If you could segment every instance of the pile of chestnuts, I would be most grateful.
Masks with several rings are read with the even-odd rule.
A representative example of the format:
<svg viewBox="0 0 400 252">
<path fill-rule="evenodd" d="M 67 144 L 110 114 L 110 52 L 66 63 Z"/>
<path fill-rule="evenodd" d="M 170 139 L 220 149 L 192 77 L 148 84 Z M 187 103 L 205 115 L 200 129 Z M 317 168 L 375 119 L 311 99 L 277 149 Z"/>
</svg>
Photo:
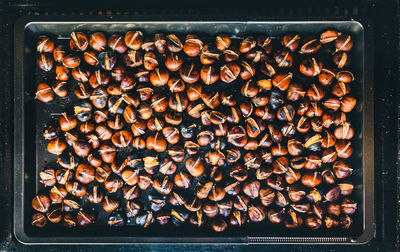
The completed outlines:
<svg viewBox="0 0 400 252">
<path fill-rule="evenodd" d="M 37 85 L 36 98 L 50 106 L 55 100 L 70 97 L 73 104 L 46 126 L 42 134 L 47 141 L 47 151 L 56 157 L 56 164 L 43 170 L 39 175 L 45 189 L 32 200 L 33 214 L 32 226 L 43 227 L 48 223 L 60 223 L 67 227 L 84 226 L 95 223 L 97 214 L 92 205 L 99 205 L 100 210 L 109 213 L 107 225 L 119 227 L 129 223 L 147 228 L 153 225 L 180 225 L 208 226 L 218 233 L 232 226 L 240 227 L 250 222 L 268 222 L 288 228 L 306 227 L 313 230 L 321 228 L 350 228 L 358 204 L 350 197 L 353 191 L 351 157 L 353 152 L 352 139 L 355 133 L 349 116 L 356 105 L 356 99 L 351 93 L 354 77 L 349 68 L 353 43 L 351 35 L 328 29 L 318 36 L 303 36 L 292 32 L 276 40 L 264 35 L 240 38 L 224 34 L 202 38 L 193 34 L 144 34 L 140 31 L 129 31 L 124 34 L 115 34 L 72 32 L 67 43 L 41 35 L 37 43 L 37 71 L 51 77 Z"/>
</svg>

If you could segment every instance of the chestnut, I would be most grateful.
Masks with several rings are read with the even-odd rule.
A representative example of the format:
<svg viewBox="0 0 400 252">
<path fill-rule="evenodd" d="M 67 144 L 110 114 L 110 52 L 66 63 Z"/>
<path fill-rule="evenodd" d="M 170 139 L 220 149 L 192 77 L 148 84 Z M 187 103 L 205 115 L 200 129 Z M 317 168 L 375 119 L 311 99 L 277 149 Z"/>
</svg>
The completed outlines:
<svg viewBox="0 0 400 252">
<path fill-rule="evenodd" d="M 79 101 L 74 107 L 74 112 L 75 116 L 78 120 L 82 122 L 87 122 L 90 118 L 91 120 L 92 110 L 92 106 L 89 102 L 85 101 Z"/>
<path fill-rule="evenodd" d="M 56 67 L 56 79 L 60 81 L 67 81 L 69 78 L 69 69 L 66 67 L 62 65 L 60 65 Z"/>
<path fill-rule="evenodd" d="M 106 195 L 102 203 L 102 208 L 103 206 L 104 211 L 108 212 L 112 212 L 118 208 L 119 206 L 119 201 L 113 197 Z"/>
<path fill-rule="evenodd" d="M 330 189 L 326 191 L 325 196 L 324 196 L 326 201 L 331 202 L 333 202 L 339 199 L 340 193 L 340 188 L 337 186 L 333 187 L 330 188 Z"/>
<path fill-rule="evenodd" d="M 336 40 L 340 34 L 340 33 L 335 30 L 327 30 L 322 33 L 321 32 L 320 38 L 320 42 L 323 44 L 325 44 Z"/>
<path fill-rule="evenodd" d="M 113 143 L 116 147 L 123 148 L 127 147 L 131 144 L 132 140 L 132 135 L 129 131 L 123 130 L 115 133 L 114 134 L 111 139 Z"/>
<path fill-rule="evenodd" d="M 250 36 L 245 38 L 241 41 L 239 49 L 240 53 L 246 53 L 252 49 L 257 45 L 257 42 L 254 37 Z"/>
<path fill-rule="evenodd" d="M 354 81 L 354 77 L 353 73 L 352 73 L 349 71 L 340 71 L 335 75 L 337 76 L 335 76 L 338 81 L 338 82 L 349 83 L 353 81 Z"/>
<path fill-rule="evenodd" d="M 288 68 L 292 66 L 293 62 L 293 58 L 291 54 L 290 55 L 290 50 L 286 49 L 280 49 L 282 50 L 278 50 L 274 55 L 274 59 L 278 66 L 278 67 L 283 68 Z"/>
<path fill-rule="evenodd" d="M 59 63 L 62 63 L 65 55 L 66 53 L 66 51 L 64 47 L 65 46 L 59 45 L 58 46 L 54 48 L 53 52 L 53 56 L 54 60 L 55 61 Z"/>
<path fill-rule="evenodd" d="M 161 194 L 166 195 L 168 195 L 171 191 L 172 190 L 174 185 L 173 183 L 168 176 L 164 176 L 166 177 L 160 177 L 154 180 L 153 184 L 153 188 L 158 192 Z"/>
<path fill-rule="evenodd" d="M 306 171 L 308 172 L 304 173 L 301 179 L 302 184 L 306 186 L 311 188 L 316 187 L 322 182 L 322 177 L 320 173 L 316 171 Z"/>
<path fill-rule="evenodd" d="M 98 55 L 98 53 L 94 51 L 89 51 L 84 53 L 84 59 L 86 62 L 87 63 L 92 66 L 95 66 L 99 64 Z"/>
<path fill-rule="evenodd" d="M 64 56 L 63 61 L 63 65 L 68 68 L 74 68 L 79 66 L 81 62 L 80 58 L 77 56 L 71 54 L 69 55 Z"/>
<path fill-rule="evenodd" d="M 320 228 L 322 224 L 322 220 L 321 219 L 316 217 L 317 216 L 306 216 L 304 220 L 304 224 L 308 227 L 313 230 L 315 230 Z"/>
<path fill-rule="evenodd" d="M 266 211 L 264 206 L 260 205 L 252 205 L 248 207 L 248 211 L 249 219 L 253 222 L 260 222 L 264 220 L 266 216 Z"/>
<path fill-rule="evenodd" d="M 295 139 L 289 139 L 287 143 L 287 149 L 288 151 L 291 156 L 299 156 L 303 151 L 303 146 L 302 142 L 297 139 L 293 138 Z"/>
<path fill-rule="evenodd" d="M 268 54 L 270 54 L 272 50 L 271 39 L 271 38 L 265 35 L 259 35 L 257 39 L 257 45 L 263 49 Z"/>
<path fill-rule="evenodd" d="M 153 85 L 157 87 L 163 86 L 167 84 L 169 79 L 169 72 L 163 68 L 155 68 L 150 74 L 150 81 L 152 84 Z"/>
<path fill-rule="evenodd" d="M 114 34 L 110 36 L 108 40 L 108 47 L 113 51 L 115 51 L 121 54 L 125 53 L 127 50 L 127 45 L 125 44 L 123 36 L 116 34 Z"/>
<path fill-rule="evenodd" d="M 351 87 L 350 89 L 350 85 L 342 82 L 337 82 L 332 86 L 331 93 L 336 96 L 338 97 L 342 97 L 350 93 Z"/>
<path fill-rule="evenodd" d="M 260 187 L 261 185 L 259 181 L 258 180 L 254 180 L 252 181 L 248 181 L 243 184 L 243 190 L 244 194 L 245 194 L 249 197 L 253 199 L 258 197 L 259 195 Z"/>
<path fill-rule="evenodd" d="M 156 49 L 160 54 L 164 54 L 167 48 L 167 42 L 165 37 L 164 34 L 160 33 L 158 33 L 154 35 L 154 45 Z"/>
<path fill-rule="evenodd" d="M 62 185 L 65 185 L 68 181 L 72 179 L 73 175 L 73 174 L 72 170 L 68 169 L 60 169 L 56 171 L 56 178 L 58 183 Z"/>
<path fill-rule="evenodd" d="M 159 132 L 157 132 L 152 134 L 147 138 L 146 143 L 147 148 L 152 150 L 153 149 L 158 152 L 163 152 L 165 151 L 167 147 L 167 143 L 165 139 L 161 133 Z"/>
<path fill-rule="evenodd" d="M 247 61 L 243 61 L 239 64 L 241 65 L 241 70 L 240 75 L 243 80 L 247 80 L 251 78 L 255 75 L 256 72 L 255 67 L 252 63 L 248 63 Z"/>
<path fill-rule="evenodd" d="M 313 57 L 312 58 L 308 58 L 304 60 L 300 63 L 299 70 L 302 74 L 309 77 L 313 77 L 319 75 L 323 66 L 322 67 L 322 62 Z"/>
<path fill-rule="evenodd" d="M 205 218 L 202 211 L 200 210 L 198 211 L 195 212 L 197 213 L 193 213 L 189 218 L 190 223 L 193 225 L 200 227 L 204 224 L 205 220 Z"/>
<path fill-rule="evenodd" d="M 174 177 L 174 182 L 176 186 L 182 188 L 186 188 L 186 189 L 190 187 L 191 185 L 191 179 L 189 174 L 181 171 L 177 173 L 176 173 Z"/>
<path fill-rule="evenodd" d="M 230 83 L 237 79 L 241 71 L 240 67 L 235 63 L 229 63 L 225 65 L 223 65 L 220 69 L 220 80 L 226 83 Z"/>
<path fill-rule="evenodd" d="M 192 84 L 198 81 L 200 77 L 200 73 L 195 63 L 191 63 L 189 64 L 185 64 L 180 68 L 179 72 L 181 79 L 187 83 Z"/>
<path fill-rule="evenodd" d="M 187 108 L 188 104 L 188 100 L 186 96 L 182 93 L 173 93 L 169 98 L 169 107 L 173 110 L 178 112 L 182 112 Z"/>
<path fill-rule="evenodd" d="M 234 208 L 240 211 L 247 211 L 249 207 L 248 206 L 249 201 L 250 201 L 248 197 L 243 195 L 236 195 L 235 199 L 233 204 Z"/>
<path fill-rule="evenodd" d="M 166 68 L 171 71 L 174 72 L 180 69 L 183 63 L 183 57 L 178 54 L 174 53 L 170 53 L 166 58 L 164 63 Z"/>
<path fill-rule="evenodd" d="M 77 197 L 81 197 L 85 195 L 86 195 L 86 187 L 84 185 L 80 184 L 77 182 L 67 182 L 65 185 L 65 187 L 66 191 L 72 195 Z"/>
<path fill-rule="evenodd" d="M 47 144 L 47 151 L 50 152 L 50 153 L 58 156 L 62 154 L 67 147 L 67 145 L 62 139 L 58 138 L 55 139 L 51 141 Z"/>
<path fill-rule="evenodd" d="M 142 50 L 147 52 L 151 51 L 155 51 L 156 50 L 155 46 L 155 42 L 152 39 L 148 38 L 144 38 L 143 42 L 141 46 L 141 48 Z"/>
<path fill-rule="evenodd" d="M 197 119 L 201 117 L 202 110 L 205 108 L 205 104 L 201 102 L 197 101 L 190 103 L 187 108 L 187 113 L 192 117 Z"/>
<path fill-rule="evenodd" d="M 192 176 L 197 177 L 201 176 L 203 174 L 204 170 L 204 165 L 202 159 L 198 156 L 191 156 L 186 160 L 185 165 L 186 168 Z"/>
<path fill-rule="evenodd" d="M 110 51 L 104 51 L 106 52 L 102 52 L 98 55 L 98 59 L 100 64 L 103 69 L 107 71 L 111 71 L 115 65 L 117 60 L 116 55 L 114 52 Z M 65 62 L 65 59 L 64 60 Z M 65 66 L 65 63 L 64 64 Z"/>
<path fill-rule="evenodd" d="M 294 34 L 290 33 L 292 34 L 287 34 L 284 36 L 283 37 L 281 41 L 282 46 L 286 47 L 287 48 L 291 51 L 293 52 L 296 51 L 297 47 L 299 46 L 301 37 L 297 34 Z"/>
<path fill-rule="evenodd" d="M 338 185 L 340 189 L 340 193 L 345 196 L 347 196 L 351 194 L 353 192 L 354 186 L 351 182 L 347 181 L 342 181 L 338 182 Z"/>
<path fill-rule="evenodd" d="M 344 198 L 341 204 L 341 210 L 344 214 L 349 215 L 353 215 L 357 209 L 357 202 L 356 204 L 353 200 L 348 198 Z"/>
<path fill-rule="evenodd" d="M 290 105 L 286 105 L 279 108 L 277 112 L 277 118 L 282 121 L 289 121 L 289 122 L 293 120 L 295 113 L 295 109 L 292 105 L 288 104 Z"/>
<path fill-rule="evenodd" d="M 95 214 L 94 214 L 90 212 L 83 211 L 79 211 L 77 215 L 77 222 L 78 226 L 86 227 L 87 226 L 94 223 L 95 221 Z"/>
<path fill-rule="evenodd" d="M 174 111 L 169 111 L 164 114 L 166 122 L 172 125 L 180 125 L 182 122 L 183 118 L 181 113 Z"/>
<path fill-rule="evenodd" d="M 46 216 L 42 213 L 35 213 L 34 215 L 33 213 L 32 220 L 31 225 L 32 223 L 32 225 L 37 227 L 42 228 L 45 226 L 46 226 L 47 222 Z"/>
<path fill-rule="evenodd" d="M 354 108 L 356 104 L 356 99 L 354 97 L 348 96 L 344 96 L 341 101 L 341 103 L 340 107 L 341 111 L 345 112 L 346 113 L 351 112 Z"/>
<path fill-rule="evenodd" d="M 303 40 L 303 43 L 299 51 L 300 54 L 313 54 L 315 53 L 321 48 L 321 44 L 318 38 L 314 37 L 315 36 L 311 36 L 306 38 Z"/>
<path fill-rule="evenodd" d="M 52 87 L 52 89 L 57 96 L 62 97 L 66 97 L 68 94 L 68 89 L 67 82 L 61 81 L 57 81 L 59 82 L 54 83 Z"/>
<path fill-rule="evenodd" d="M 53 186 L 54 186 L 56 182 L 55 170 L 51 168 L 48 168 L 39 173 L 41 174 L 38 175 L 40 176 L 40 182 L 46 186 L 44 187 Z"/>
<path fill-rule="evenodd" d="M 53 223 L 58 223 L 62 220 L 63 216 L 62 209 L 61 211 L 61 207 L 58 203 L 58 205 L 54 205 L 50 206 L 50 207 L 48 211 L 46 214 L 48 220 Z"/>
<path fill-rule="evenodd" d="M 159 94 L 155 94 L 151 96 L 151 108 L 156 112 L 160 113 L 165 112 L 168 107 L 168 103 L 167 99 L 168 98 L 163 95 Z M 146 95 L 144 94 L 145 90 L 143 89 L 142 89 L 142 95 Z M 146 90 L 149 91 L 151 90 Z M 151 91 L 152 93 L 152 90 Z"/>
<path fill-rule="evenodd" d="M 101 159 L 105 162 L 108 163 L 112 163 L 116 155 L 116 151 L 115 146 L 107 142 L 103 142 L 100 146 L 98 150 L 99 154 L 101 155 Z"/>
<path fill-rule="evenodd" d="M 351 61 L 349 56 L 346 52 L 342 51 L 339 51 L 334 54 L 332 59 L 335 65 L 340 69 L 344 67 L 349 65 Z"/>
<path fill-rule="evenodd" d="M 212 229 L 216 232 L 221 232 L 225 231 L 228 226 L 228 225 L 224 219 L 220 218 L 217 218 L 213 219 L 210 225 L 211 225 Z"/>
<path fill-rule="evenodd" d="M 235 126 L 231 128 L 227 135 L 228 141 L 228 142 L 237 147 L 243 147 L 246 145 L 247 141 L 247 135 L 245 129 L 241 126 Z"/>
<path fill-rule="evenodd" d="M 170 144 L 174 144 L 178 143 L 179 139 L 179 130 L 173 127 L 172 127 L 169 126 L 162 129 L 162 132 L 165 138 Z"/>
<path fill-rule="evenodd" d="M 40 36 L 38 41 L 37 42 L 36 46 L 37 50 L 37 52 L 42 53 L 52 53 L 54 49 L 54 42 L 47 36 L 44 35 Z"/>
<path fill-rule="evenodd" d="M 331 84 L 332 84 L 333 81 L 336 75 L 336 71 L 330 68 L 324 68 L 322 70 L 321 68 L 319 75 L 318 73 L 318 78 L 319 84 L 320 82 L 323 86 L 327 86 Z"/>
<path fill-rule="evenodd" d="M 88 188 L 87 195 L 87 199 L 92 203 L 98 203 L 102 202 L 104 194 L 102 190 L 99 186 L 95 185 L 94 186 L 89 189 Z"/>
<path fill-rule="evenodd" d="M 170 52 L 179 52 L 183 49 L 183 45 L 181 41 L 177 36 L 173 34 L 168 34 L 166 38 L 167 47 Z"/>
<path fill-rule="evenodd" d="M 241 112 L 242 112 L 242 115 L 246 118 L 252 115 L 253 111 L 254 111 L 254 107 L 253 103 L 249 102 L 251 101 L 246 100 L 242 102 L 239 107 Z"/>
<path fill-rule="evenodd" d="M 133 50 L 129 50 L 128 53 L 123 56 L 123 62 L 124 62 L 126 66 L 133 68 L 138 67 L 143 65 L 144 57 L 143 52 L 141 51 Z M 148 69 L 143 69 L 146 70 Z"/>
<path fill-rule="evenodd" d="M 239 51 L 236 47 L 232 46 L 231 46 L 223 51 L 224 61 L 227 62 L 231 62 L 235 61 L 239 59 Z M 213 60 L 210 64 L 214 63 Z"/>
<path fill-rule="evenodd" d="M 267 62 L 262 62 L 260 67 L 260 71 L 264 74 L 269 77 L 273 77 L 276 73 L 276 71 L 274 67 L 270 64 Z M 270 80 L 265 80 L 261 79 L 263 80 L 259 83 L 258 84 L 262 86 L 264 89 L 269 90 L 271 89 L 270 82 Z"/>
<path fill-rule="evenodd" d="M 217 49 L 214 44 L 206 44 L 203 48 L 200 55 L 200 60 L 201 64 L 206 65 L 210 65 L 214 63 L 219 57 L 220 55 L 218 50 L 217 52 Z"/>
<path fill-rule="evenodd" d="M 40 83 L 37 87 L 37 92 L 36 90 L 35 98 L 43 102 L 47 103 L 53 100 L 54 98 L 54 92 L 50 86 L 48 84 L 44 83 Z"/>
<path fill-rule="evenodd" d="M 216 47 L 219 51 L 223 51 L 230 47 L 231 43 L 231 39 L 230 39 L 229 35 L 225 34 L 219 34 L 221 35 L 217 35 L 215 39 L 216 41 Z"/>
<path fill-rule="evenodd" d="M 124 39 L 124 41 L 127 47 L 134 50 L 138 50 L 141 48 L 143 37 L 143 33 L 140 31 L 129 31 L 125 34 Z"/>
<path fill-rule="evenodd" d="M 345 34 L 341 34 L 336 38 L 335 43 L 336 51 L 349 51 L 352 49 L 353 45 L 353 41 L 350 35 Z"/>
<path fill-rule="evenodd" d="M 163 119 L 156 116 L 155 117 L 151 117 L 147 122 L 147 128 L 152 131 L 161 131 L 165 125 L 165 123 Z"/>
<path fill-rule="evenodd" d="M 183 51 L 190 57 L 195 57 L 199 55 L 201 51 L 203 46 L 203 42 L 195 35 L 191 34 L 188 34 L 186 37 L 185 43 L 183 47 Z"/>
<path fill-rule="evenodd" d="M 263 107 L 267 105 L 268 105 L 269 100 L 269 96 L 266 94 L 263 93 L 259 94 L 255 96 L 251 99 L 253 104 L 257 107 Z"/>
<path fill-rule="evenodd" d="M 50 206 L 50 200 L 48 196 L 44 195 L 38 195 L 34 197 L 32 201 L 32 205 L 33 209 L 39 212 L 46 213 L 48 210 Z"/>
<path fill-rule="evenodd" d="M 247 170 L 240 165 L 240 164 L 237 163 L 232 166 L 231 167 L 229 175 L 233 178 L 240 182 L 241 182 L 245 181 L 248 177 L 248 170 Z"/>
<path fill-rule="evenodd" d="M 51 54 L 41 53 L 38 57 L 36 61 L 38 67 L 42 70 L 48 72 L 51 70 L 52 70 L 54 64 L 54 60 Z"/>
<path fill-rule="evenodd" d="M 145 69 L 150 71 L 155 69 L 159 64 L 159 63 L 156 56 L 153 52 L 149 51 L 151 52 L 147 52 L 144 56 L 143 65 Z"/>
<path fill-rule="evenodd" d="M 341 212 L 340 207 L 340 205 L 338 204 L 333 203 L 329 203 L 327 207 L 327 213 L 328 213 L 332 215 L 339 216 Z"/>
<path fill-rule="evenodd" d="M 351 146 L 351 142 L 349 141 L 342 140 L 338 140 L 335 145 L 335 149 L 338 157 L 340 158 L 344 158 L 344 159 L 348 158 L 352 155 L 353 151 L 353 147 Z"/>
<path fill-rule="evenodd" d="M 194 101 L 200 99 L 202 94 L 202 85 L 201 85 L 197 83 L 189 85 L 186 91 L 187 96 L 189 100 L 190 101 Z"/>
<path fill-rule="evenodd" d="M 201 68 L 200 72 L 200 76 L 203 82 L 208 85 L 211 85 L 218 81 L 219 77 L 218 69 L 213 65 L 205 65 Z"/>
<path fill-rule="evenodd" d="M 139 213 L 136 218 L 136 224 L 143 227 L 143 228 L 147 228 L 148 227 L 152 224 L 153 224 L 154 220 L 153 212 L 151 211 L 147 211 L 143 212 L 139 212 Z"/>
<path fill-rule="evenodd" d="M 226 193 L 225 192 L 224 188 L 222 186 L 214 184 L 211 189 L 210 194 L 209 192 L 208 199 L 209 199 L 216 202 L 221 201 L 223 199 L 224 199 Z"/>
<path fill-rule="evenodd" d="M 79 164 L 77 168 L 75 174 L 75 179 L 79 182 L 83 184 L 88 184 L 92 182 L 94 180 L 95 176 L 95 170 L 90 165 L 86 164 Z"/>
<path fill-rule="evenodd" d="M 168 84 L 169 90 L 173 93 L 179 92 L 183 92 L 185 89 L 185 83 L 179 78 L 173 77 L 169 79 Z"/>
<path fill-rule="evenodd" d="M 172 209 L 171 212 L 171 219 L 172 223 L 176 226 L 179 226 L 183 224 L 189 217 L 189 215 L 187 211 L 183 208 L 180 208 L 176 209 Z"/>
<path fill-rule="evenodd" d="M 69 43 L 71 50 L 76 51 L 85 51 L 87 48 L 89 44 L 88 45 L 88 40 L 85 34 L 81 32 L 72 32 L 70 35 L 71 39 L 70 39 Z"/>
<path fill-rule="evenodd" d="M 242 86 L 241 90 L 241 94 L 246 97 L 252 98 L 256 96 L 257 95 L 259 90 L 258 91 L 258 86 L 251 80 L 249 80 Z"/>
<path fill-rule="evenodd" d="M 89 46 L 95 50 L 100 52 L 101 51 L 105 50 L 105 49 L 107 45 L 107 39 L 103 32 L 94 32 L 90 37 L 89 42 Z"/>
<path fill-rule="evenodd" d="M 236 107 L 230 107 L 230 111 L 228 108 L 228 113 L 226 119 L 227 122 L 232 123 L 234 124 L 239 122 L 240 120 L 241 113 L 239 109 Z M 250 104 L 249 107 L 250 111 L 252 110 L 252 106 Z"/>
<path fill-rule="evenodd" d="M 207 93 L 203 92 L 201 95 L 201 98 L 203 101 L 209 108 L 214 109 L 220 105 L 220 103 L 219 92 L 215 91 L 211 91 L 213 92 Z"/>
<path fill-rule="evenodd" d="M 274 87 L 276 87 L 282 91 L 284 91 L 288 89 L 290 83 L 293 76 L 293 74 L 289 72 L 290 73 L 280 74 L 276 74 L 272 79 L 272 83 Z"/>
</svg>

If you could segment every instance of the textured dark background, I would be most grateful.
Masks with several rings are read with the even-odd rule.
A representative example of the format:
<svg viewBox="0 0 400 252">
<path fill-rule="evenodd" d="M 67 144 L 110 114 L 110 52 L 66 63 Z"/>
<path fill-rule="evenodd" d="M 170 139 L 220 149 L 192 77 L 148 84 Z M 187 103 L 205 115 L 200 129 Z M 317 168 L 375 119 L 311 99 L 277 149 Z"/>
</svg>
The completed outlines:
<svg viewBox="0 0 400 252">
<path fill-rule="evenodd" d="M 13 24 L 20 15 L 54 15 L 70 14 L 101 15 L 112 20 L 113 15 L 124 14 L 132 15 L 136 14 L 177 15 L 191 15 L 200 19 L 205 14 L 229 19 L 229 16 L 242 17 L 275 17 L 283 20 L 287 17 L 299 18 L 332 16 L 368 20 L 374 31 L 373 41 L 374 48 L 375 118 L 370 119 L 375 125 L 375 184 L 376 234 L 374 239 L 365 245 L 355 246 L 340 246 L 272 245 L 225 246 L 203 245 L 152 245 L 124 246 L 107 246 L 107 251 L 131 250 L 144 251 L 168 251 L 172 250 L 193 251 L 203 250 L 208 251 L 267 251 L 271 250 L 288 251 L 399 251 L 400 205 L 399 191 L 400 179 L 400 171 L 398 161 L 399 118 L 398 114 L 400 97 L 399 92 L 400 85 L 399 80 L 399 5 L 397 0 L 378 1 L 374 0 L 344 1 L 338 0 L 322 1 L 294 1 L 276 0 L 272 1 L 250 0 L 232 1 L 187 0 L 183 1 L 161 0 L 147 0 L 133 1 L 111 0 L 105 1 L 79 0 L 58 1 L 46 0 L 21 0 L 17 1 L 0 1 L 0 164 L 0 251 L 56 250 L 61 251 L 75 250 L 90 251 L 101 248 L 94 246 L 34 246 L 28 247 L 18 243 L 12 236 L 12 184 L 13 122 L 12 117 L 13 93 Z"/>
</svg>

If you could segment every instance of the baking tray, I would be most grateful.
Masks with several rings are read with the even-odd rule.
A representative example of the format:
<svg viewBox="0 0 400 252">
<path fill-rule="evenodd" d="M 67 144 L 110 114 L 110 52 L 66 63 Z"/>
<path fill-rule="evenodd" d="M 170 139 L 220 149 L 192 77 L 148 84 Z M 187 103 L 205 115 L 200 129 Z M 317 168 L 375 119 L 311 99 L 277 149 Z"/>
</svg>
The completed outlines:
<svg viewBox="0 0 400 252">
<path fill-rule="evenodd" d="M 114 18 L 101 20 L 97 17 L 32 17 L 19 19 L 15 26 L 15 43 L 14 132 L 14 235 L 23 244 L 93 244 L 158 243 L 196 243 L 215 244 L 222 243 L 237 244 L 260 243 L 342 243 L 358 244 L 367 242 L 374 236 L 374 175 L 373 88 L 371 72 L 365 70 L 372 64 L 372 59 L 365 58 L 364 39 L 364 30 L 362 25 L 355 21 L 182 21 L 160 20 L 159 16 L 152 20 L 147 17 Z M 329 27 L 351 34 L 356 45 L 353 50 L 352 67 L 356 80 L 352 85 L 353 94 L 358 98 L 358 104 L 351 116 L 354 121 L 353 125 L 357 133 L 353 140 L 354 152 L 352 163 L 354 170 L 352 179 L 356 186 L 352 196 L 359 205 L 352 227 L 348 230 L 335 229 L 329 230 L 323 229 L 312 231 L 306 228 L 291 230 L 265 222 L 256 224 L 248 224 L 240 229 L 231 228 L 224 232 L 216 234 L 209 229 L 200 229 L 188 226 L 178 228 L 170 227 L 153 227 L 147 230 L 133 226 L 114 229 L 103 226 L 93 226 L 86 228 L 67 229 L 61 226 L 49 226 L 43 229 L 36 229 L 30 225 L 32 212 L 31 200 L 42 187 L 38 181 L 39 173 L 49 160 L 49 155 L 44 152 L 45 147 L 41 135 L 42 128 L 51 118 L 48 112 L 60 112 L 65 109 L 56 103 L 50 106 L 34 101 L 36 84 L 35 73 L 35 43 L 38 36 L 45 33 L 62 39 L 68 37 L 71 31 L 84 31 L 88 32 L 101 31 L 108 33 L 122 33 L 134 29 L 141 29 L 144 33 L 167 32 L 184 34 L 193 33 L 213 35 L 223 32 L 241 37 L 247 34 L 266 33 L 274 37 L 280 37 L 289 32 L 295 31 L 303 35 L 321 32 Z"/>
</svg>

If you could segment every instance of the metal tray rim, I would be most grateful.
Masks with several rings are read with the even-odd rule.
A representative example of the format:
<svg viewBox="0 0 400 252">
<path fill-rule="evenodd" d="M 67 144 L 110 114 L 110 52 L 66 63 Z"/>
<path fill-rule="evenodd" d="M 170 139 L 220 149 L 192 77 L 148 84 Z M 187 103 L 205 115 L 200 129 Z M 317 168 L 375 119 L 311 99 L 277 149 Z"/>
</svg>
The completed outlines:
<svg viewBox="0 0 400 252">
<path fill-rule="evenodd" d="M 130 237 L 66 237 L 54 238 L 50 241 L 43 242 L 41 238 L 32 237 L 26 234 L 23 227 L 22 214 L 23 189 L 24 145 L 24 140 L 22 132 L 24 132 L 24 96 L 17 92 L 24 87 L 24 77 L 17 69 L 23 69 L 23 53 L 24 29 L 32 23 L 45 23 L 49 22 L 66 23 L 76 23 L 80 21 L 87 23 L 125 23 L 129 22 L 142 23 L 163 23 L 167 22 L 180 23 L 184 22 L 199 23 L 238 23 L 243 24 L 254 23 L 258 24 L 269 23 L 333 23 L 353 23 L 358 25 L 365 34 L 364 26 L 359 21 L 351 20 L 308 20 L 300 21 L 252 20 L 246 17 L 248 21 L 236 21 L 214 20 L 206 21 L 162 20 L 152 19 L 146 16 L 144 20 L 130 17 L 118 16 L 106 21 L 104 16 L 97 21 L 86 21 L 86 18 L 97 20 L 92 16 L 68 16 L 58 17 L 54 16 L 38 17 L 31 17 L 23 16 L 18 19 L 14 27 L 15 51 L 14 84 L 14 163 L 14 219 L 13 232 L 16 239 L 23 244 L 29 245 L 40 244 L 119 244 L 143 244 L 154 243 L 169 244 L 173 243 L 186 244 L 196 243 L 201 244 L 227 244 L 269 243 L 274 244 L 282 243 L 293 244 L 362 244 L 366 243 L 374 237 L 375 226 L 374 219 L 374 190 L 366 192 L 367 186 L 363 186 L 364 213 L 363 232 L 359 237 L 336 237 L 332 238 L 324 237 L 244 237 L 232 239 L 225 237 L 208 237 L 200 238 L 180 237 L 178 242 L 170 238 L 148 237 L 142 237 L 136 242 Z M 365 50 L 364 42 L 364 86 L 363 125 L 364 129 L 363 146 L 363 184 L 374 189 L 374 176 L 373 172 L 374 156 L 374 125 L 366 118 L 373 118 L 373 98 L 372 69 L 366 69 L 370 64 L 365 63 L 367 52 L 371 58 L 373 54 Z M 371 206 L 366 208 L 366 201 Z M 75 21 L 61 21 L 66 19 Z"/>
</svg>

